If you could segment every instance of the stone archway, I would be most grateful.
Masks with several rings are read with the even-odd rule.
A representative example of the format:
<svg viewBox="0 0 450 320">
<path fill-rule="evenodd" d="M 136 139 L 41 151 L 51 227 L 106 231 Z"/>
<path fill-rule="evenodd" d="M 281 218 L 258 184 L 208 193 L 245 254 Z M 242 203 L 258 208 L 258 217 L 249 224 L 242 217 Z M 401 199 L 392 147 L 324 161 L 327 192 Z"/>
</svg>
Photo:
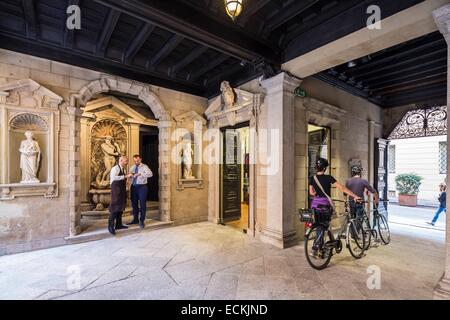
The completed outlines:
<svg viewBox="0 0 450 320">
<path fill-rule="evenodd" d="M 156 94 L 151 91 L 150 86 L 142 83 L 114 76 L 103 76 L 98 80 L 92 81 L 77 93 L 71 95 L 69 105 L 67 108 L 70 120 L 70 129 L 73 134 L 70 136 L 69 141 L 70 152 L 69 159 L 70 176 L 69 181 L 69 199 L 70 235 L 73 236 L 81 233 L 80 222 L 80 203 L 81 205 L 80 194 L 81 185 L 80 176 L 80 167 L 81 159 L 80 152 L 81 108 L 97 94 L 113 91 L 132 95 L 142 101 L 149 106 L 158 121 L 159 135 L 159 184 L 160 216 L 162 221 L 170 221 L 170 199 L 171 193 L 170 170 L 170 151 L 172 123 L 170 115 Z"/>
</svg>

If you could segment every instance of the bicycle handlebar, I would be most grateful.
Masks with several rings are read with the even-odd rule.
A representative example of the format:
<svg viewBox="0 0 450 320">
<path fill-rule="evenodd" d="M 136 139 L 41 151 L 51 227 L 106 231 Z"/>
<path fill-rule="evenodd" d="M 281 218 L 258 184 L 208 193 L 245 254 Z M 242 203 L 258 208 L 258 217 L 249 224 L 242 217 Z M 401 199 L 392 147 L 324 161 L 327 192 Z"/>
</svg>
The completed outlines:
<svg viewBox="0 0 450 320">
<path fill-rule="evenodd" d="M 344 200 L 336 199 L 332 199 L 333 202 L 348 203 L 351 201 L 349 200 Z M 370 201 L 362 200 L 364 201 L 359 201 L 357 202 L 361 204 L 364 203 L 366 204 L 371 203 L 375 203 L 374 201 Z M 389 200 L 379 199 L 378 203 L 379 202 L 389 202 Z"/>
</svg>

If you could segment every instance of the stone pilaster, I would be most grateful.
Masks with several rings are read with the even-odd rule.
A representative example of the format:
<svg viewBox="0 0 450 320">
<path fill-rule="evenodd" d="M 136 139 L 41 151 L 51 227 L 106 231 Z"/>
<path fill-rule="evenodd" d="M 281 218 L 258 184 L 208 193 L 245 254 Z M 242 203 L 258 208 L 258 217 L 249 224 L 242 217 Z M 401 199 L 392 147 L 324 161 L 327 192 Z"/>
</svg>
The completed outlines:
<svg viewBox="0 0 450 320">
<path fill-rule="evenodd" d="M 89 203 L 89 199 L 88 195 L 90 184 L 90 166 L 89 147 L 88 141 L 90 141 L 90 123 L 88 118 L 80 118 L 80 140 L 85 142 L 82 147 L 80 145 L 81 167 L 81 193 L 80 198 L 83 203 Z"/>
<path fill-rule="evenodd" d="M 171 160 L 171 139 L 173 123 L 170 121 L 161 120 L 158 124 L 159 132 L 159 163 L 160 167 L 159 178 L 159 197 L 161 221 L 171 221 L 171 216 L 170 212 L 171 206 Z"/>
<path fill-rule="evenodd" d="M 282 73 L 274 77 L 263 81 L 262 85 L 267 91 L 265 108 L 267 108 L 267 143 L 270 156 L 271 169 L 266 172 L 267 180 L 267 209 L 266 222 L 261 235 L 261 240 L 265 241 L 279 247 L 284 248 L 291 246 L 297 243 L 297 233 L 295 227 L 295 126 L 295 98 L 294 91 L 296 87 L 300 85 L 301 80 L 292 77 L 285 73 Z M 272 137 L 277 137 L 274 141 Z"/>
<path fill-rule="evenodd" d="M 450 299 L 450 219 L 447 219 L 446 224 L 446 250 L 445 271 L 443 277 L 439 283 L 435 290 L 435 299 Z M 448 46 L 450 43 L 450 4 L 437 9 L 433 12 L 433 16 L 436 23 L 440 31 L 445 38 Z M 448 77 L 447 84 L 447 105 L 450 105 L 450 68 L 447 72 Z M 450 181 L 450 162 L 448 161 L 447 177 L 447 181 Z M 450 206 L 450 198 L 447 198 L 447 207 Z M 448 67 L 450 67 L 450 49 L 449 51 Z M 448 121 L 447 125 L 449 128 L 450 121 L 450 117 L 446 120 Z M 450 130 L 447 135 L 450 139 Z M 447 151 L 448 155 L 450 151 L 450 147 Z"/>
<path fill-rule="evenodd" d="M 129 158 L 131 159 L 132 156 L 140 153 L 140 124 L 131 123 L 129 124 L 130 132 L 129 130 L 130 142 L 130 149 Z"/>
<path fill-rule="evenodd" d="M 81 232 L 81 228 L 80 224 L 81 216 L 80 204 L 81 204 L 80 192 L 81 188 L 81 149 L 81 141 L 80 137 L 81 127 L 81 122 L 80 120 L 82 113 L 81 109 L 73 106 L 68 106 L 67 109 L 69 116 L 69 126 L 70 130 L 69 143 L 69 206 L 70 228 L 70 236 L 75 236 Z"/>
</svg>

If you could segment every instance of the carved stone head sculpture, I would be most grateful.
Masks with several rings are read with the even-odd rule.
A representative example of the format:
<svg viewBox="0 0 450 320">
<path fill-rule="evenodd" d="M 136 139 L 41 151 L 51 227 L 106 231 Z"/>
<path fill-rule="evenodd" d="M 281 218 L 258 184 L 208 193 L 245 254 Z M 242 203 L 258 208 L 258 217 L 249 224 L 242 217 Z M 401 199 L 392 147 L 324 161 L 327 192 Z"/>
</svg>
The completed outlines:
<svg viewBox="0 0 450 320">
<path fill-rule="evenodd" d="M 222 97 L 224 104 L 225 109 L 230 108 L 232 108 L 234 106 L 236 99 L 236 95 L 233 89 L 230 85 L 228 81 L 223 81 L 220 88 L 222 93 Z"/>
</svg>

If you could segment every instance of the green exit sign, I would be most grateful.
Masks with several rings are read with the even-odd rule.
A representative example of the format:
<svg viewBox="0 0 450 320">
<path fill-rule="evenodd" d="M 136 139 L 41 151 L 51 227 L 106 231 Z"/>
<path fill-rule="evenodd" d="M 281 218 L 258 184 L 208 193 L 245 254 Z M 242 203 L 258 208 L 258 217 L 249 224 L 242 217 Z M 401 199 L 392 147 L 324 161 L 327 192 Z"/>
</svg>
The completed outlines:
<svg viewBox="0 0 450 320">
<path fill-rule="evenodd" d="M 294 92 L 295 95 L 301 97 L 306 97 L 307 95 L 306 91 L 301 87 L 297 87 Z"/>
</svg>

